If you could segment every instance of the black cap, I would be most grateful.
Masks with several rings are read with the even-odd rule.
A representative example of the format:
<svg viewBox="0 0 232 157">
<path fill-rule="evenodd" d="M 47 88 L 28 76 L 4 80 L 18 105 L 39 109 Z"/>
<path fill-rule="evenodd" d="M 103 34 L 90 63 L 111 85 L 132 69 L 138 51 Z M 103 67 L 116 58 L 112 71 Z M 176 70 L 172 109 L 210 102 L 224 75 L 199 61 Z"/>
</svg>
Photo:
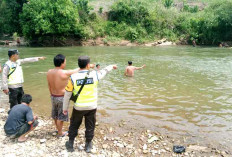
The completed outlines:
<svg viewBox="0 0 232 157">
<path fill-rule="evenodd" d="M 8 52 L 8 56 L 10 57 L 15 54 L 19 54 L 19 51 L 16 49 L 9 49 Z"/>
</svg>

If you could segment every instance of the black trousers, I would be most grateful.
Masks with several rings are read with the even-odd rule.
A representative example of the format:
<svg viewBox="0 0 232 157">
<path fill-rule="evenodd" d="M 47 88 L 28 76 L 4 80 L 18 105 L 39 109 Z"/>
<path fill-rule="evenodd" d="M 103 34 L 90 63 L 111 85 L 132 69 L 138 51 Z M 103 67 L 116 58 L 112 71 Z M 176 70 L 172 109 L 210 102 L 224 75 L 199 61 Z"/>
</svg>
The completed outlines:
<svg viewBox="0 0 232 157">
<path fill-rule="evenodd" d="M 9 97 L 10 109 L 14 106 L 18 104 L 21 104 L 22 98 L 22 97 L 24 94 L 23 88 L 21 87 L 17 88 L 9 88 Z"/>
<path fill-rule="evenodd" d="M 82 122 L 83 117 L 85 117 L 85 126 L 86 130 L 85 133 L 86 141 L 91 141 L 93 139 L 94 135 L 95 126 L 96 118 L 96 113 L 97 109 L 91 110 L 87 110 L 79 111 L 73 108 L 73 110 L 72 115 L 70 119 L 69 134 L 69 140 L 73 141 L 77 135 L 78 134 L 78 130 Z"/>
</svg>

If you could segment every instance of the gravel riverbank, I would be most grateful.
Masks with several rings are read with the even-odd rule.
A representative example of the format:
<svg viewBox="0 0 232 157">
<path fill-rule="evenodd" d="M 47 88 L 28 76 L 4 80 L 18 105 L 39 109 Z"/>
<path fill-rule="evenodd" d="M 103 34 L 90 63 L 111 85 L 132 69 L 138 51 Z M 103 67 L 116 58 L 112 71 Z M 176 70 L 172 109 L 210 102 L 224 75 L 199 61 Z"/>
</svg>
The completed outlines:
<svg viewBox="0 0 232 157">
<path fill-rule="evenodd" d="M 96 128 L 95 135 L 93 142 L 93 146 L 92 153 L 87 154 L 84 150 L 84 145 L 85 141 L 84 136 L 84 126 L 82 125 L 79 131 L 79 134 L 75 141 L 74 147 L 75 151 L 72 153 L 66 151 L 65 147 L 65 143 L 68 139 L 68 137 L 58 138 L 56 137 L 55 128 L 52 119 L 47 117 L 39 118 L 39 126 L 32 132 L 28 136 L 28 140 L 23 143 L 18 143 L 16 139 L 11 139 L 5 136 L 3 128 L 8 115 L 7 113 L 8 109 L 7 97 L 3 95 L 1 97 L 0 120 L 0 156 L 3 157 L 26 157 L 24 156 L 33 157 L 50 157 L 57 156 L 61 157 L 84 156 L 115 157 L 142 156 L 160 156 L 164 157 L 175 156 L 187 156 L 191 157 L 208 156 L 232 156 L 230 150 L 218 150 L 217 148 L 198 145 L 185 145 L 185 137 L 178 139 L 174 139 L 168 136 L 162 135 L 154 130 L 148 130 L 138 131 L 134 128 L 127 128 L 127 125 L 122 121 L 119 125 L 115 126 L 98 121 Z M 186 148 L 186 152 L 181 154 L 177 154 L 173 152 L 173 146 L 182 143 Z"/>
</svg>

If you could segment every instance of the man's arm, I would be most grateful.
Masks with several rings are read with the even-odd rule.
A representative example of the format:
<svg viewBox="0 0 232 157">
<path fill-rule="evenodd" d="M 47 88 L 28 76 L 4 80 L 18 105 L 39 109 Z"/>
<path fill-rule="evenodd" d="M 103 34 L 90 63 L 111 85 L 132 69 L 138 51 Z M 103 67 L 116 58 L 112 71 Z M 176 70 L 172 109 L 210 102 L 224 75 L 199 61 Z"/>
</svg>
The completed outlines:
<svg viewBox="0 0 232 157">
<path fill-rule="evenodd" d="M 98 73 L 98 78 L 99 80 L 105 77 L 105 75 L 109 72 L 114 69 L 117 69 L 117 65 L 110 65 L 104 68 L 105 69 L 100 70 L 100 73 Z"/>
<path fill-rule="evenodd" d="M 46 59 L 46 57 L 33 57 L 31 58 L 27 58 L 18 60 L 22 63 L 20 64 L 22 64 L 26 63 L 37 62 L 37 61 Z"/>
<path fill-rule="evenodd" d="M 139 70 L 144 68 L 145 67 L 147 66 L 145 65 L 144 65 L 140 67 L 135 67 L 135 70 Z"/>
<path fill-rule="evenodd" d="M 65 75 L 68 77 L 69 77 L 73 74 L 78 72 L 80 69 L 81 68 L 77 68 L 73 70 L 64 70 Z M 94 68 L 95 66 L 95 64 L 90 64 L 90 68 Z"/>
<path fill-rule="evenodd" d="M 65 91 L 63 103 L 63 114 L 66 115 L 67 115 L 70 101 L 70 99 L 72 95 L 73 87 L 74 89 L 73 84 L 71 78 L 69 78 L 68 83 L 65 89 Z"/>
<path fill-rule="evenodd" d="M 6 64 L 3 66 L 2 81 L 2 88 L 4 93 L 7 94 L 8 94 L 9 91 L 8 86 L 8 77 L 7 79 L 9 72 L 9 68 Z"/>
<path fill-rule="evenodd" d="M 33 124 L 34 121 L 38 119 L 37 115 L 36 117 L 35 115 L 33 120 L 28 122 L 29 125 Z"/>
<path fill-rule="evenodd" d="M 48 77 L 49 71 L 47 74 L 47 78 L 48 86 L 50 94 L 52 93 L 51 90 L 50 82 L 49 81 Z"/>
<path fill-rule="evenodd" d="M 33 116 L 32 110 L 30 109 L 26 114 L 26 118 L 27 122 L 29 125 L 33 124 L 33 123 L 37 118 L 38 120 L 37 116 Z"/>
<path fill-rule="evenodd" d="M 69 70 L 64 70 L 64 74 L 68 77 L 69 77 L 73 74 L 78 72 L 80 69 L 81 68 L 75 68 L 77 69 Z"/>
</svg>

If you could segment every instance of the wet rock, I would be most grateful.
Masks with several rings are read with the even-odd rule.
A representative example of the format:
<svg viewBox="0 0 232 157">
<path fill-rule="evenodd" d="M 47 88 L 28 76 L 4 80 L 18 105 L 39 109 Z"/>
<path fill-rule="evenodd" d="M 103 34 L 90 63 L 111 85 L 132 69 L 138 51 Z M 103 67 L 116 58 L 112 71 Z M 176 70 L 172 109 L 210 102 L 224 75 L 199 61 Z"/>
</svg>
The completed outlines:
<svg viewBox="0 0 232 157">
<path fill-rule="evenodd" d="M 148 153 L 148 150 L 143 150 L 143 153 L 146 154 Z"/>
<path fill-rule="evenodd" d="M 123 148 L 125 146 L 123 144 L 119 143 L 115 144 L 117 145 L 117 147 Z"/>
<path fill-rule="evenodd" d="M 200 146 L 196 145 L 189 145 L 191 146 L 187 147 L 188 150 L 195 151 L 204 151 L 202 152 L 207 151 L 207 147 Z"/>
<path fill-rule="evenodd" d="M 113 157 L 120 157 L 120 154 L 114 151 L 112 154 Z"/>
<path fill-rule="evenodd" d="M 108 144 L 103 144 L 102 147 L 104 149 L 106 149 L 108 146 Z"/>
<path fill-rule="evenodd" d="M 104 130 L 100 130 L 100 134 L 104 135 Z"/>
<path fill-rule="evenodd" d="M 164 149 L 159 150 L 164 153 L 166 153 L 166 150 Z"/>
<path fill-rule="evenodd" d="M 147 145 L 145 143 L 143 146 L 143 150 L 146 150 L 147 149 Z"/>
<path fill-rule="evenodd" d="M 170 151 L 170 148 L 166 147 L 165 148 L 166 151 Z"/>
<path fill-rule="evenodd" d="M 5 111 L 5 109 L 1 108 L 0 109 L 0 113 L 6 112 Z"/>
<path fill-rule="evenodd" d="M 46 139 L 40 139 L 40 142 L 41 144 L 46 142 Z"/>
<path fill-rule="evenodd" d="M 111 133 L 113 132 L 113 128 L 111 126 L 109 129 L 110 134 Z"/>
<path fill-rule="evenodd" d="M 151 143 L 155 141 L 158 141 L 160 139 L 156 136 L 151 137 L 153 138 L 148 139 L 148 143 Z"/>
</svg>

